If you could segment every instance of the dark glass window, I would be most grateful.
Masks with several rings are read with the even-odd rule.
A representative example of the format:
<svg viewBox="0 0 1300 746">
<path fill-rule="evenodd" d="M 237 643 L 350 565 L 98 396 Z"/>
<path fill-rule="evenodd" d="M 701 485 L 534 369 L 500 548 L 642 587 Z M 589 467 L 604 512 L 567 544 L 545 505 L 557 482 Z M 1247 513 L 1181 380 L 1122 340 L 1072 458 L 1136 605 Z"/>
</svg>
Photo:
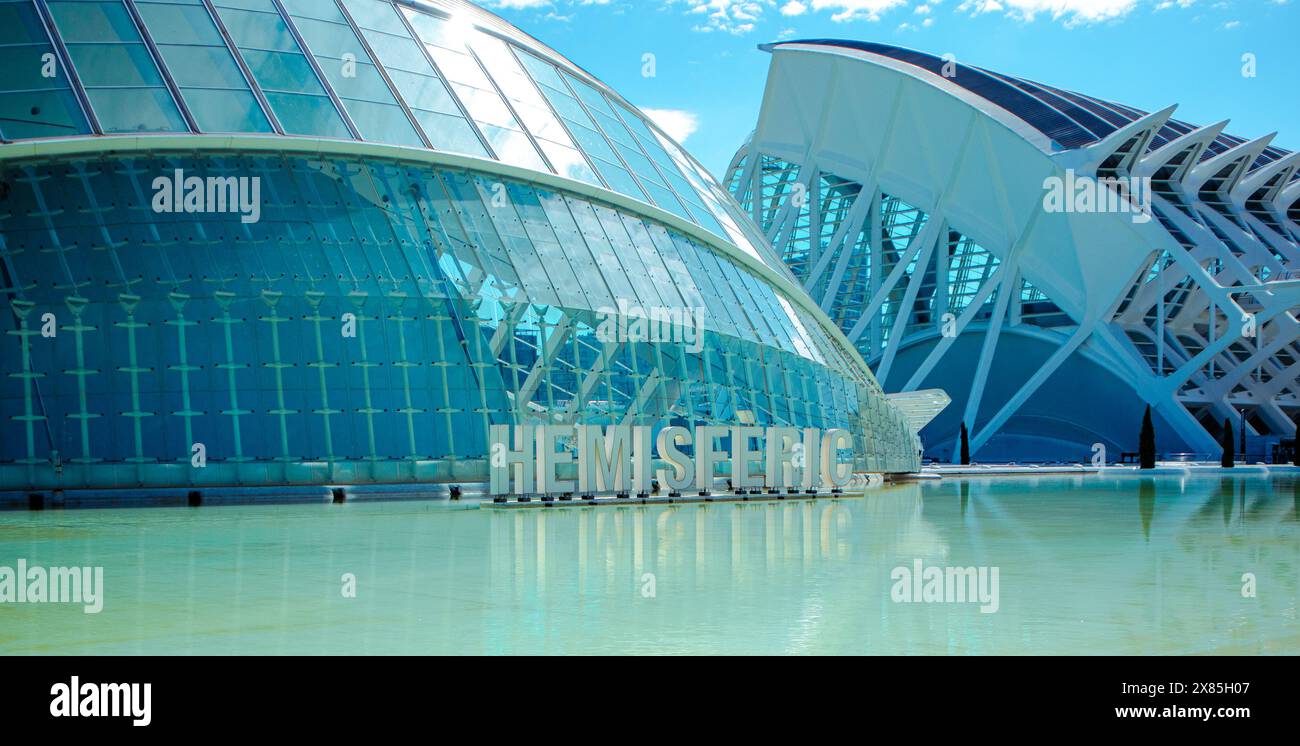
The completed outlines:
<svg viewBox="0 0 1300 746">
<path fill-rule="evenodd" d="M 90 129 L 73 92 L 68 78 L 31 0 L 0 0 L 0 70 L 5 71 L 0 87 L 0 137 L 9 140 L 87 134 Z"/>
</svg>

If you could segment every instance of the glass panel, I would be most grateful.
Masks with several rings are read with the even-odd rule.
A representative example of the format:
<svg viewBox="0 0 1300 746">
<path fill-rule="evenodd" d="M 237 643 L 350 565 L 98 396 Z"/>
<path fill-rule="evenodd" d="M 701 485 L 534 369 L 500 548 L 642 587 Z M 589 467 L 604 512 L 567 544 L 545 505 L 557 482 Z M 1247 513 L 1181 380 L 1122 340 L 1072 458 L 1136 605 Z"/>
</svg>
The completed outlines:
<svg viewBox="0 0 1300 746">
<path fill-rule="evenodd" d="M 590 159 L 592 164 L 611 190 L 653 204 L 652 199 L 621 162 L 612 145 L 600 131 L 596 123 L 574 96 L 554 66 L 522 50 L 517 50 L 518 60 L 567 127 L 578 147 Z"/>
<path fill-rule="evenodd" d="M 265 92 L 266 97 L 286 133 L 350 139 L 351 135 L 328 97 L 289 93 Z"/>
<path fill-rule="evenodd" d="M 168 91 L 164 88 L 123 88 L 109 89 L 101 88 L 86 90 L 91 103 L 106 132 L 126 132 L 181 131 L 187 129 Z"/>
<path fill-rule="evenodd" d="M 164 87 L 164 82 L 145 44 L 117 45 L 95 45 L 79 44 L 70 46 L 69 53 L 83 84 L 88 88 L 97 87 Z"/>
<path fill-rule="evenodd" d="M 673 194 L 664 176 L 642 149 L 637 138 L 618 116 L 605 95 L 594 87 L 572 75 L 565 73 L 564 77 L 589 110 L 605 135 L 615 147 L 621 159 L 638 179 L 653 203 L 687 220 L 694 222 L 694 218 L 679 198 Z"/>
<path fill-rule="evenodd" d="M 165 45 L 160 48 L 165 65 L 180 88 L 212 88 L 249 90 L 242 73 L 227 49 L 223 47 L 202 47 Z"/>
<path fill-rule="evenodd" d="M 48 5 L 64 43 L 135 43 L 140 41 L 140 37 L 127 11 L 120 0 L 105 0 L 101 2 L 88 2 L 61 0 L 51 0 Z"/>
<path fill-rule="evenodd" d="M 137 0 L 136 7 L 199 128 L 202 132 L 271 132 L 272 128 L 207 10 L 199 0 L 189 0 L 185 5 L 149 0 Z"/>
<path fill-rule="evenodd" d="M 0 136 L 7 140 L 47 137 L 58 137 L 89 133 L 89 128 L 71 90 L 62 89 L 47 91 L 0 92 Z"/>
<path fill-rule="evenodd" d="M 544 172 L 550 171 L 521 125 L 510 112 L 502 98 L 477 61 L 466 49 L 465 42 L 480 35 L 474 29 L 404 7 L 403 12 L 451 87 L 502 162 Z"/>
<path fill-rule="evenodd" d="M 275 51 L 258 51 L 250 50 L 243 53 L 246 63 L 261 86 L 266 91 L 274 91 L 303 93 L 327 97 L 326 91 L 319 81 L 306 57 L 300 54 Z"/>
<path fill-rule="evenodd" d="M 484 157 L 490 156 L 471 125 L 460 114 L 450 115 L 427 111 L 415 110 L 414 113 L 421 126 L 435 147 L 449 152 Z"/>
<path fill-rule="evenodd" d="M 300 52 L 299 48 L 291 32 L 269 0 L 254 0 L 242 3 L 235 0 L 214 0 L 222 21 L 238 48 Z"/>
<path fill-rule="evenodd" d="M 188 88 L 183 90 L 183 95 L 192 113 L 202 130 L 206 132 L 270 132 L 271 128 L 254 95 L 249 90 Z"/>
<path fill-rule="evenodd" d="M 224 42 L 201 2 L 193 2 L 183 5 L 174 4 L 175 0 L 168 2 L 156 2 L 152 0 L 137 0 L 136 7 L 155 43 L 187 44 L 207 46 L 224 46 Z"/>
<path fill-rule="evenodd" d="M 403 37 L 409 37 L 406 27 L 392 5 L 386 0 L 345 0 L 345 5 L 352 16 L 357 25 L 363 28 Z M 376 46 L 376 54 L 380 52 Z"/>
<path fill-rule="evenodd" d="M 103 129 L 107 132 L 183 131 L 188 129 L 162 78 L 157 66 L 121 0 L 98 2 L 75 2 L 56 0 L 49 3 L 49 8 Z"/>
<path fill-rule="evenodd" d="M 432 145 L 436 149 L 482 157 L 489 155 L 473 126 L 466 119 L 441 78 L 430 63 L 421 45 L 414 40 L 398 12 L 391 4 L 382 0 L 346 0 L 346 6 L 401 97 L 410 109 Z"/>
<path fill-rule="evenodd" d="M 304 41 L 365 140 L 423 148 L 423 142 L 400 106 L 352 28 L 335 5 L 314 0 L 294 0 L 285 6 Z"/>
<path fill-rule="evenodd" d="M 352 135 L 290 30 L 270 0 L 213 0 L 216 11 L 286 134 L 352 139 Z"/>
<path fill-rule="evenodd" d="M 493 79 L 522 121 L 561 175 L 599 186 L 601 182 L 538 90 L 523 70 L 505 42 L 479 33 L 472 42 L 475 51 Z"/>
<path fill-rule="evenodd" d="M 0 83 L 0 137 L 7 140 L 87 134 L 90 129 L 42 23 L 32 3 L 24 2 L 0 2 L 0 70 L 5 71 Z"/>
</svg>

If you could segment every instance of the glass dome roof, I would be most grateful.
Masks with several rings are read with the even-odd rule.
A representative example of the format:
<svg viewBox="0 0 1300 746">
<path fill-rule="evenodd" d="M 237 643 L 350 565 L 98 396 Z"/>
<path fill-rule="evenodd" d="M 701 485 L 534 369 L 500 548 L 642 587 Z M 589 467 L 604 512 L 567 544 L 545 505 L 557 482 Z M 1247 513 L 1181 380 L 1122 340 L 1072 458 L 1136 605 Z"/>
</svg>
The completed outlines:
<svg viewBox="0 0 1300 746">
<path fill-rule="evenodd" d="M 630 103 L 559 54 L 489 12 L 461 0 L 71 0 L 0 0 L 0 60 L 9 72 L 0 86 L 0 137 L 7 141 L 73 136 L 166 133 L 273 135 L 353 140 L 438 151 L 486 159 L 583 182 L 658 207 L 724 239 L 783 275 L 787 272 L 711 175 Z"/>
</svg>

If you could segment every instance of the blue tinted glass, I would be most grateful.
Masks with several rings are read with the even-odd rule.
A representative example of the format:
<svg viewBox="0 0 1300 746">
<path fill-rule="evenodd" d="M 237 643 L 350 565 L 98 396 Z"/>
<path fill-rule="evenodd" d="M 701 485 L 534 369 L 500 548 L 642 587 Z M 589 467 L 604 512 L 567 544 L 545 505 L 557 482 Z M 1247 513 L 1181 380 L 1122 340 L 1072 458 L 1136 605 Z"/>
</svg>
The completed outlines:
<svg viewBox="0 0 1300 746">
<path fill-rule="evenodd" d="M 227 7 L 227 3 L 217 0 L 216 5 L 220 16 L 236 45 L 241 48 L 298 52 L 298 46 L 293 36 L 279 15 L 274 12 L 256 12 Z"/>
<path fill-rule="evenodd" d="M 408 106 L 433 148 L 477 156 L 487 156 L 488 152 L 473 125 L 469 123 L 444 82 L 435 70 L 421 45 L 415 41 L 398 11 L 385 0 L 348 0 L 346 6 L 402 101 Z"/>
<path fill-rule="evenodd" d="M 140 44 L 90 45 L 80 44 L 69 46 L 70 55 L 83 84 L 88 87 L 111 86 L 163 86 L 163 81 L 147 47 Z"/>
<path fill-rule="evenodd" d="M 471 40 L 479 38 L 481 33 L 471 28 L 462 28 L 443 19 L 408 9 L 402 10 L 425 46 L 425 50 L 435 62 L 454 93 L 488 142 L 499 161 L 540 171 L 549 171 L 537 147 L 511 112 L 504 98 L 467 47 Z"/>
<path fill-rule="evenodd" d="M 52 0 L 48 4 L 64 43 L 90 42 L 94 43 L 125 42 L 139 41 L 139 35 L 127 11 L 120 0 L 109 0 L 102 2 L 86 2 L 62 0 Z"/>
<path fill-rule="evenodd" d="M 380 62 L 390 73 L 394 71 L 406 71 L 423 74 L 432 74 L 432 68 L 418 45 L 410 39 L 393 36 L 373 31 L 367 31 L 366 36 Z"/>
<path fill-rule="evenodd" d="M 175 102 L 166 87 L 155 62 L 122 2 L 72 2 L 58 0 L 48 5 L 102 127 L 107 132 L 183 131 L 188 129 Z"/>
<path fill-rule="evenodd" d="M 325 95 L 325 90 L 316 77 L 309 62 L 302 54 L 273 51 L 245 50 L 243 54 L 245 61 L 262 88 L 267 91 L 307 93 Z"/>
<path fill-rule="evenodd" d="M 223 46 L 223 41 L 205 8 L 200 5 L 178 5 L 160 2 L 144 2 L 137 0 L 136 5 L 140 15 L 154 40 L 159 43 L 190 44 L 213 46 Z"/>
<path fill-rule="evenodd" d="M 27 0 L 20 2 L 0 2 L 0 45 L 44 43 L 48 40 L 44 28 L 32 3 Z"/>
<path fill-rule="evenodd" d="M 4 73 L 0 89 L 7 90 L 28 90 L 66 87 L 67 83 L 56 58 L 44 56 L 52 52 L 52 47 L 47 44 L 14 44 L 0 47 L 0 68 Z"/>
<path fill-rule="evenodd" d="M 187 128 L 168 91 L 164 88 L 113 89 L 111 88 L 87 89 L 87 95 L 105 131 L 124 132 L 183 131 Z"/>
<path fill-rule="evenodd" d="M 190 87 L 241 89 L 247 90 L 246 82 L 239 68 L 225 47 L 200 47 L 160 45 L 159 50 L 168 69 L 178 86 L 183 88 Z"/>
<path fill-rule="evenodd" d="M 389 69 L 389 75 L 402 97 L 413 110 L 425 110 L 453 116 L 461 116 L 459 108 L 442 81 L 431 73 L 424 75 Z"/>
<path fill-rule="evenodd" d="M 271 132 L 270 125 L 259 107 L 258 101 L 250 91 L 191 88 L 182 89 L 182 94 L 199 127 L 203 132 L 224 133 L 249 132 Z"/>
<path fill-rule="evenodd" d="M 341 13 L 331 0 L 280 0 L 283 6 L 292 17 L 317 19 L 344 23 L 345 21 Z"/>
<path fill-rule="evenodd" d="M 350 25 L 334 5 L 303 0 L 287 7 L 310 52 L 314 57 L 363 138 L 369 141 L 422 147 L 422 141 Z"/>
<path fill-rule="evenodd" d="M 415 132 L 401 107 L 394 104 L 383 104 L 352 99 L 345 100 L 345 104 L 355 124 L 367 141 L 421 147 L 423 143 Z"/>
<path fill-rule="evenodd" d="M 590 158 L 591 164 L 612 190 L 640 200 L 653 202 L 653 199 L 626 168 L 609 140 L 579 101 L 572 95 L 563 79 L 553 66 L 521 50 L 517 55 L 524 68 L 540 87 L 540 91 L 564 122 L 578 148 Z M 676 205 L 670 202 L 665 208 L 674 209 Z"/>
<path fill-rule="evenodd" d="M 16 3 L 0 3 L 0 70 L 4 71 L 0 81 L 0 137 L 9 140 L 82 134 L 89 132 L 89 126 L 72 91 L 67 77 L 33 5 L 28 2 Z"/>
<path fill-rule="evenodd" d="M 352 139 L 352 134 L 290 30 L 270 0 L 214 0 L 219 16 L 229 32 L 253 78 L 262 90 L 272 111 L 286 134 Z"/>
<path fill-rule="evenodd" d="M 200 131 L 207 132 L 269 132 L 272 128 L 233 56 L 205 7 L 200 4 L 179 5 L 148 0 L 138 1 L 136 5 L 145 24 Z"/>
<path fill-rule="evenodd" d="M 367 29 L 375 30 L 402 36 L 407 34 L 406 27 L 400 18 L 395 8 L 386 0 L 345 0 L 345 6 L 352 15 L 358 26 Z"/>
<path fill-rule="evenodd" d="M 9 140 L 45 137 L 57 137 L 88 133 L 89 129 L 72 92 L 66 89 L 47 91 L 29 91 L 14 93 L 0 93 L 0 135 Z"/>
<path fill-rule="evenodd" d="M 450 152 L 483 157 L 490 157 L 470 124 L 458 114 L 450 115 L 427 111 L 415 110 L 414 113 L 422 128 L 433 144 L 435 148 Z"/>
<path fill-rule="evenodd" d="M 523 126 L 534 138 L 556 173 L 599 186 L 603 184 L 572 139 L 536 86 L 523 70 L 509 46 L 501 40 L 482 34 L 476 34 L 472 46 L 479 59 Z"/>
<path fill-rule="evenodd" d="M 293 93 L 278 93 L 269 91 L 265 94 L 286 134 L 313 135 L 326 137 L 351 139 L 351 134 L 328 97 Z"/>
</svg>

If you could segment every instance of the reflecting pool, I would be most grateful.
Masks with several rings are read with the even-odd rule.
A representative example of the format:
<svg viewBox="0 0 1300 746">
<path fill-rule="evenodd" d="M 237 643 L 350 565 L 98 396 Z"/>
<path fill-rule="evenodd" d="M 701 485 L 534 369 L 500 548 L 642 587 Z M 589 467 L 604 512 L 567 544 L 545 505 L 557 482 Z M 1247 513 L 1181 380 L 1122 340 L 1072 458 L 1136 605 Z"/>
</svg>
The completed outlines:
<svg viewBox="0 0 1300 746">
<path fill-rule="evenodd" d="M 837 501 L 503 511 L 439 502 L 0 513 L 0 565 L 103 566 L 104 610 L 91 616 L 76 605 L 0 603 L 0 654 L 741 654 L 1089 654 L 1300 654 L 1300 481 L 1293 477 L 1079 477 L 929 482 L 889 486 Z M 981 613 L 978 603 L 899 603 L 895 568 L 930 567 L 997 568 L 999 597 L 996 613 Z"/>
</svg>

